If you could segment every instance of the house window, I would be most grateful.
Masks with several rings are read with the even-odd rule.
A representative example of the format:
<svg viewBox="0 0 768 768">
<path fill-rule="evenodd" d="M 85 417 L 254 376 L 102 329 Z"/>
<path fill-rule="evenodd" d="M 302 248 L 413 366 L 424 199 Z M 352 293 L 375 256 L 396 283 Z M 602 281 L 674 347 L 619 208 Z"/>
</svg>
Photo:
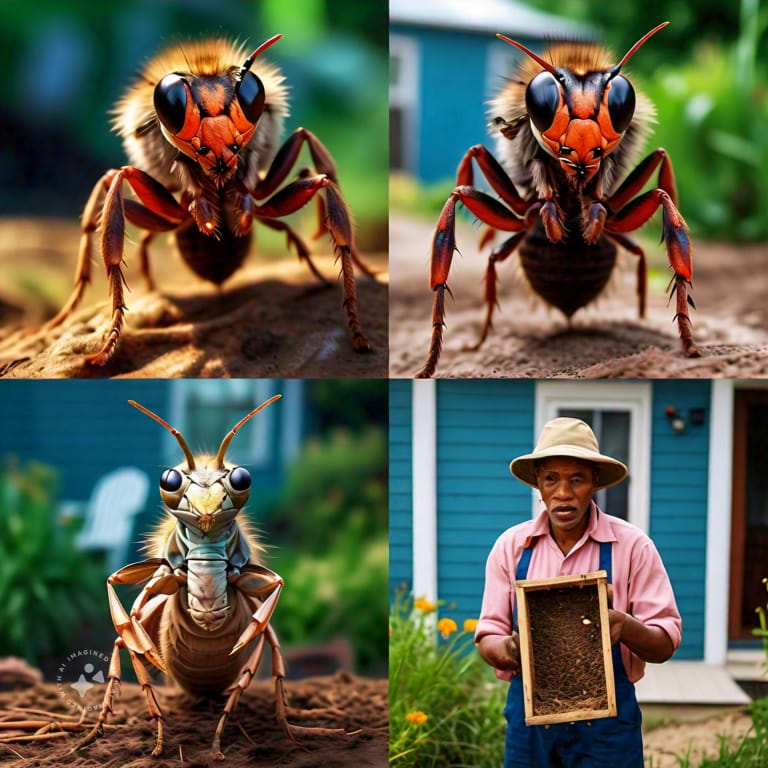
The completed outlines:
<svg viewBox="0 0 768 768">
<path fill-rule="evenodd" d="M 180 430 L 193 453 L 204 452 L 215 454 L 228 431 L 253 409 L 273 395 L 282 392 L 277 380 L 237 380 L 202 381 L 192 380 L 176 382 L 171 391 L 171 424 Z M 263 471 L 282 464 L 281 457 L 276 454 L 278 428 L 282 421 L 277 410 L 282 406 L 279 400 L 260 413 L 241 431 L 227 452 L 227 460 L 237 455 L 253 469 Z M 169 434 L 170 442 L 166 441 L 173 465 L 178 462 L 178 445 L 173 437 Z"/>
<path fill-rule="evenodd" d="M 418 49 L 416 41 L 408 37 L 400 35 L 392 35 L 390 39 L 390 165 L 390 169 L 416 173 L 417 141 L 418 89 Z"/>
<path fill-rule="evenodd" d="M 648 532 L 650 481 L 651 385 L 645 382 L 602 383 L 570 382 L 538 382 L 536 398 L 536 431 L 538 435 L 544 424 L 551 419 L 561 416 L 580 418 L 590 424 L 597 437 L 601 452 L 625 463 L 629 469 L 628 479 L 613 487 L 599 491 L 594 499 L 607 513 L 629 521 Z M 538 513 L 538 502 L 534 502 L 534 509 Z"/>
</svg>

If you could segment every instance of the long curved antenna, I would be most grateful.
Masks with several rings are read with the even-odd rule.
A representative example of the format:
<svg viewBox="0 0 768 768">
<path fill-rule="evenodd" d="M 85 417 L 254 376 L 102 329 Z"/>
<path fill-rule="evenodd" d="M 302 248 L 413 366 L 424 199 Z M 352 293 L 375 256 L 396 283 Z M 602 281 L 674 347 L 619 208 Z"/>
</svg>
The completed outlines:
<svg viewBox="0 0 768 768">
<path fill-rule="evenodd" d="M 557 72 L 554 66 L 537 55 L 520 43 L 502 34 L 497 34 L 496 37 L 502 40 L 517 48 L 530 57 L 547 71 L 556 76 L 557 76 Z"/>
<path fill-rule="evenodd" d="M 247 71 L 249 71 L 255 60 L 261 53 L 279 40 L 282 36 L 281 34 L 277 34 L 264 42 L 252 53 L 248 57 L 240 68 L 235 78 L 235 92 L 237 92 L 243 77 Z"/>
<path fill-rule="evenodd" d="M 185 455 L 188 465 L 190 471 L 195 469 L 195 465 L 194 456 L 188 446 L 184 438 L 178 430 L 171 426 L 161 418 L 145 407 L 133 400 L 128 400 L 128 403 L 142 412 L 160 424 L 172 433 L 177 440 Z"/>
<path fill-rule="evenodd" d="M 240 428 L 254 416 L 273 402 L 281 398 L 282 394 L 277 394 L 260 405 L 239 421 L 225 437 L 222 442 L 216 457 L 216 464 L 219 469 L 224 468 L 224 456 L 229 445 L 234 436 Z"/>
<path fill-rule="evenodd" d="M 610 70 L 610 79 L 618 75 L 620 70 L 626 63 L 647 40 L 669 24 L 669 21 L 665 21 L 658 25 L 647 33 L 634 44 L 615 67 Z"/>
<path fill-rule="evenodd" d="M 616 66 L 611 69 L 609 79 L 618 75 L 621 69 L 626 63 L 647 40 L 670 23 L 666 21 L 658 25 L 647 33 L 633 45 Z M 557 72 L 554 66 L 542 58 L 520 43 L 502 34 L 496 34 L 498 38 L 512 45 L 520 50 L 553 75 L 557 76 Z"/>
</svg>

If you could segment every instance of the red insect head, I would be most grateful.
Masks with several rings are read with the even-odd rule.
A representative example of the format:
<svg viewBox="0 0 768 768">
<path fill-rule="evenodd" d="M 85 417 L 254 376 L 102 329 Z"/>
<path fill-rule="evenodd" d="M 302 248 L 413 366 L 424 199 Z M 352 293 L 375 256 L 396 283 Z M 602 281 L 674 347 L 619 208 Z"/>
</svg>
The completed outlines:
<svg viewBox="0 0 768 768">
<path fill-rule="evenodd" d="M 525 53 L 543 68 L 527 85 L 525 99 L 533 133 L 541 147 L 560 164 L 561 169 L 579 186 L 585 185 L 599 170 L 602 158 L 615 150 L 632 120 L 635 108 L 635 92 L 630 82 L 619 73 L 621 69 L 642 44 L 669 23 L 664 22 L 650 31 L 634 44 L 617 65 L 611 69 L 576 73 L 564 67 L 558 67 L 538 56 L 519 43 L 503 35 L 496 35 Z"/>
<path fill-rule="evenodd" d="M 280 39 L 281 35 L 276 35 L 260 45 L 246 60 L 236 74 L 196 75 L 177 73 L 168 74 L 159 81 L 154 92 L 154 105 L 164 136 L 184 154 L 195 161 L 220 186 L 236 171 L 239 151 L 250 142 L 264 109 L 266 95 L 262 81 L 253 73 L 249 71 L 257 56 Z"/>
</svg>

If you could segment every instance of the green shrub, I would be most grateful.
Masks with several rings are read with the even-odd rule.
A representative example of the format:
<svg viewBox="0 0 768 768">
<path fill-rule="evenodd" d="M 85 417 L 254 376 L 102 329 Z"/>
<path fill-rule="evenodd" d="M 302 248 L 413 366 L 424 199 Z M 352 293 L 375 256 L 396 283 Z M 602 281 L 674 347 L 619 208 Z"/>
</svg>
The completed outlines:
<svg viewBox="0 0 768 768">
<path fill-rule="evenodd" d="M 655 103 L 658 111 L 658 121 L 652 141 L 652 146 L 662 146 L 669 152 L 675 166 L 681 209 L 695 234 L 717 239 L 754 240 L 768 237 L 768 218 L 764 215 L 768 202 L 768 132 L 764 129 L 768 115 L 768 93 L 765 82 L 766 73 L 758 66 L 757 54 L 760 31 L 757 2 L 744 0 L 742 4 L 740 36 L 735 44 L 728 46 L 705 44 L 695 48 L 692 60 L 684 65 L 677 64 L 660 67 L 651 81 L 644 83 L 643 88 Z"/>
<path fill-rule="evenodd" d="M 390 610 L 390 765 L 400 767 L 454 766 L 495 767 L 502 763 L 505 726 L 502 714 L 506 689 L 495 677 L 473 648 L 473 622 L 466 622 L 462 629 L 448 616 L 435 622 L 434 606 L 422 600 L 412 600 L 399 595 Z M 438 634 L 443 634 L 444 641 L 439 641 Z"/>
<path fill-rule="evenodd" d="M 57 476 L 51 467 L 31 462 L 21 468 L 10 465 L 0 471 L 0 655 L 18 655 L 37 665 L 43 657 L 56 657 L 71 651 L 75 642 L 74 633 L 100 615 L 105 605 L 104 580 L 100 570 L 87 554 L 75 546 L 75 530 L 59 523 L 56 516 Z"/>
<path fill-rule="evenodd" d="M 387 615 L 386 586 L 388 573 L 387 496 L 387 447 L 383 429 L 371 428 L 357 433 L 341 430 L 308 441 L 287 476 L 283 492 L 278 502 L 268 513 L 267 529 L 276 548 L 269 553 L 267 565 L 281 574 L 287 584 L 281 595 L 274 623 L 284 645 L 325 641 L 340 635 L 346 636 L 354 646 L 359 672 L 379 671 L 387 665 L 387 640 L 384 630 Z"/>
</svg>

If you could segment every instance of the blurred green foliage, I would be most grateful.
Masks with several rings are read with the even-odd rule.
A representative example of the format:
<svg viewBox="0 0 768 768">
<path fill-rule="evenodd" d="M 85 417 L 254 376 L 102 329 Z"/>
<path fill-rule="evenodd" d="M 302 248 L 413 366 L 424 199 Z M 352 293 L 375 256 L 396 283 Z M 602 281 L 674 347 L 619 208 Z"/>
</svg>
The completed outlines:
<svg viewBox="0 0 768 768">
<path fill-rule="evenodd" d="M 31 462 L 22 467 L 10 465 L 0 470 L 0 655 L 18 655 L 37 665 L 45 657 L 58 659 L 76 647 L 76 632 L 102 614 L 106 600 L 103 575 L 95 560 L 75 546 L 75 529 L 59 524 L 56 517 L 57 477 L 53 468 Z"/>
<path fill-rule="evenodd" d="M 737 43 L 724 48 L 712 45 L 696 47 L 693 60 L 686 64 L 661 67 L 645 89 L 658 108 L 658 120 L 653 139 L 654 145 L 664 146 L 672 158 L 678 184 L 681 209 L 694 233 L 709 238 L 747 241 L 768 238 L 768 132 L 765 128 L 768 117 L 768 93 L 765 82 L 756 81 L 754 57 L 744 60 L 741 44 Z"/>
<path fill-rule="evenodd" d="M 387 439 L 384 427 L 370 427 L 357 432 L 341 429 L 326 433 L 308 441 L 287 475 L 283 493 L 261 526 L 269 532 L 270 551 L 266 563 L 284 578 L 285 584 L 274 619 L 274 625 L 284 645 L 327 641 L 345 635 L 354 647 L 359 672 L 380 671 L 386 665 L 387 641 L 385 631 L 387 608 L 386 584 L 388 573 Z"/>
</svg>

